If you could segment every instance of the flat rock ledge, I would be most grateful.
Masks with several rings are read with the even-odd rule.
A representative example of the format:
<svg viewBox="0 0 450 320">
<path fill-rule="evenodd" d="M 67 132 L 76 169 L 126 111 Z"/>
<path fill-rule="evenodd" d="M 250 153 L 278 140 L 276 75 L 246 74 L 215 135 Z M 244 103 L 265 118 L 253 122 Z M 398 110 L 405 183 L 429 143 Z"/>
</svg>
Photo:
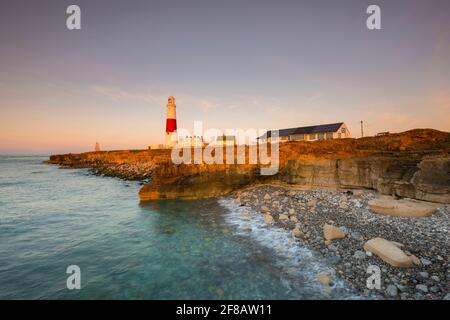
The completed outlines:
<svg viewBox="0 0 450 320">
<path fill-rule="evenodd" d="M 370 209 L 379 214 L 392 216 L 411 217 L 426 217 L 430 216 L 436 212 L 438 205 L 432 203 L 415 200 L 405 199 L 396 200 L 396 199 L 388 197 L 380 197 L 382 198 L 373 199 L 368 202 L 368 205 Z"/>
<path fill-rule="evenodd" d="M 412 259 L 404 252 L 399 248 L 398 244 L 387 240 L 382 238 L 377 237 L 370 240 L 366 242 L 363 248 L 366 252 L 370 252 L 378 256 L 384 261 L 392 266 L 397 267 L 407 268 L 415 266 Z"/>
</svg>

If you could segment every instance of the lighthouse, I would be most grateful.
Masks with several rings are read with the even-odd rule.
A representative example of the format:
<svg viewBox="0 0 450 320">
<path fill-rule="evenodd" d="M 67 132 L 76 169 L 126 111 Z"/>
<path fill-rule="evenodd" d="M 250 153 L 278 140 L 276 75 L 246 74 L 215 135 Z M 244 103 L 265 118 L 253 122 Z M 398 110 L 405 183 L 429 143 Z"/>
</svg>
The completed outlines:
<svg viewBox="0 0 450 320">
<path fill-rule="evenodd" d="M 177 128 L 176 117 L 176 110 L 175 97 L 171 96 L 169 96 L 167 106 L 166 132 L 166 146 L 171 148 L 172 147 L 177 143 L 177 137 L 176 132 Z"/>
</svg>

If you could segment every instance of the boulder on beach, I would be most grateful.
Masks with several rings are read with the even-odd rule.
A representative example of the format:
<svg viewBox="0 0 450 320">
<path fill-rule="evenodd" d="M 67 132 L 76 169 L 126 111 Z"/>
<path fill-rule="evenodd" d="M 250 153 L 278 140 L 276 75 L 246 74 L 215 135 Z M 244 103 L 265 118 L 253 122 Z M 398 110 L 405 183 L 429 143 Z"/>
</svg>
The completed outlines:
<svg viewBox="0 0 450 320">
<path fill-rule="evenodd" d="M 271 223 L 275 222 L 274 221 L 273 217 L 269 214 L 265 214 L 264 219 L 265 222 L 270 224 Z"/>
<path fill-rule="evenodd" d="M 324 238 L 327 240 L 331 240 L 344 238 L 345 237 L 345 233 L 339 228 L 329 224 L 325 224 L 323 228 Z"/>
<path fill-rule="evenodd" d="M 292 234 L 296 237 L 298 238 L 303 237 L 303 233 L 301 231 L 298 227 L 296 227 L 292 230 Z"/>
<path fill-rule="evenodd" d="M 382 238 L 374 238 L 367 241 L 364 245 L 364 250 L 371 252 L 379 257 L 384 261 L 392 266 L 397 267 L 412 267 L 414 264 L 410 257 L 392 242 Z"/>
<path fill-rule="evenodd" d="M 320 273 L 322 274 L 318 274 L 317 277 L 319 281 L 322 285 L 328 286 L 332 285 L 332 278 L 330 274 L 328 273 Z"/>
<path fill-rule="evenodd" d="M 423 217 L 430 216 L 437 210 L 438 206 L 437 204 L 422 201 L 414 200 L 403 199 L 397 200 L 393 198 L 387 197 L 381 197 L 381 198 L 370 200 L 368 203 L 370 209 L 379 214 L 386 215 L 394 216 L 415 217 Z"/>
</svg>

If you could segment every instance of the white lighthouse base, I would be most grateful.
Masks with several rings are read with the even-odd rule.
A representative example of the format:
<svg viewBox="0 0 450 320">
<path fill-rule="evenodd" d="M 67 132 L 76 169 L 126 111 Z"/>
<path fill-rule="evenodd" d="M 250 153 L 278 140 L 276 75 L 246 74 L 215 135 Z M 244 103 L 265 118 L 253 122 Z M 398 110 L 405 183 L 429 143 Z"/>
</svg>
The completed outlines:
<svg viewBox="0 0 450 320">
<path fill-rule="evenodd" d="M 166 133 L 166 139 L 165 141 L 166 147 L 171 148 L 172 148 L 176 145 L 177 141 L 177 136 L 176 132 L 169 132 L 171 133 Z"/>
</svg>

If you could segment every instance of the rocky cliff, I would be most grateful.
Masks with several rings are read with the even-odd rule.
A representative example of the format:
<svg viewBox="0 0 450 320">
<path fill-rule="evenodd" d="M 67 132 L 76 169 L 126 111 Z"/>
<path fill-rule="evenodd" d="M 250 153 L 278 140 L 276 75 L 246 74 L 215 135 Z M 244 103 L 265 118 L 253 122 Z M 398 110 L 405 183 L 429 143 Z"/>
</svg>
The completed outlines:
<svg viewBox="0 0 450 320">
<path fill-rule="evenodd" d="M 261 165 L 179 164 L 172 163 L 169 150 L 148 150 L 97 152 L 51 156 L 48 162 L 68 167 L 92 167 L 99 173 L 130 179 L 141 179 L 151 178 L 151 183 L 143 186 L 139 194 L 142 201 L 163 198 L 199 198 L 219 196 L 251 184 L 266 183 L 284 183 L 313 188 L 365 188 L 374 189 L 386 194 L 444 203 L 450 203 L 450 133 L 427 129 L 419 129 L 386 136 L 311 142 L 288 142 L 280 145 L 280 168 L 278 174 L 264 177 L 260 173 Z"/>
<path fill-rule="evenodd" d="M 289 160 L 280 173 L 280 180 L 287 183 L 311 187 L 354 188 L 365 188 L 378 190 L 380 193 L 402 197 L 406 197 L 435 202 L 450 203 L 450 157 L 443 155 L 429 156 L 422 158 L 376 156 L 341 159 L 313 160 Z"/>
</svg>

